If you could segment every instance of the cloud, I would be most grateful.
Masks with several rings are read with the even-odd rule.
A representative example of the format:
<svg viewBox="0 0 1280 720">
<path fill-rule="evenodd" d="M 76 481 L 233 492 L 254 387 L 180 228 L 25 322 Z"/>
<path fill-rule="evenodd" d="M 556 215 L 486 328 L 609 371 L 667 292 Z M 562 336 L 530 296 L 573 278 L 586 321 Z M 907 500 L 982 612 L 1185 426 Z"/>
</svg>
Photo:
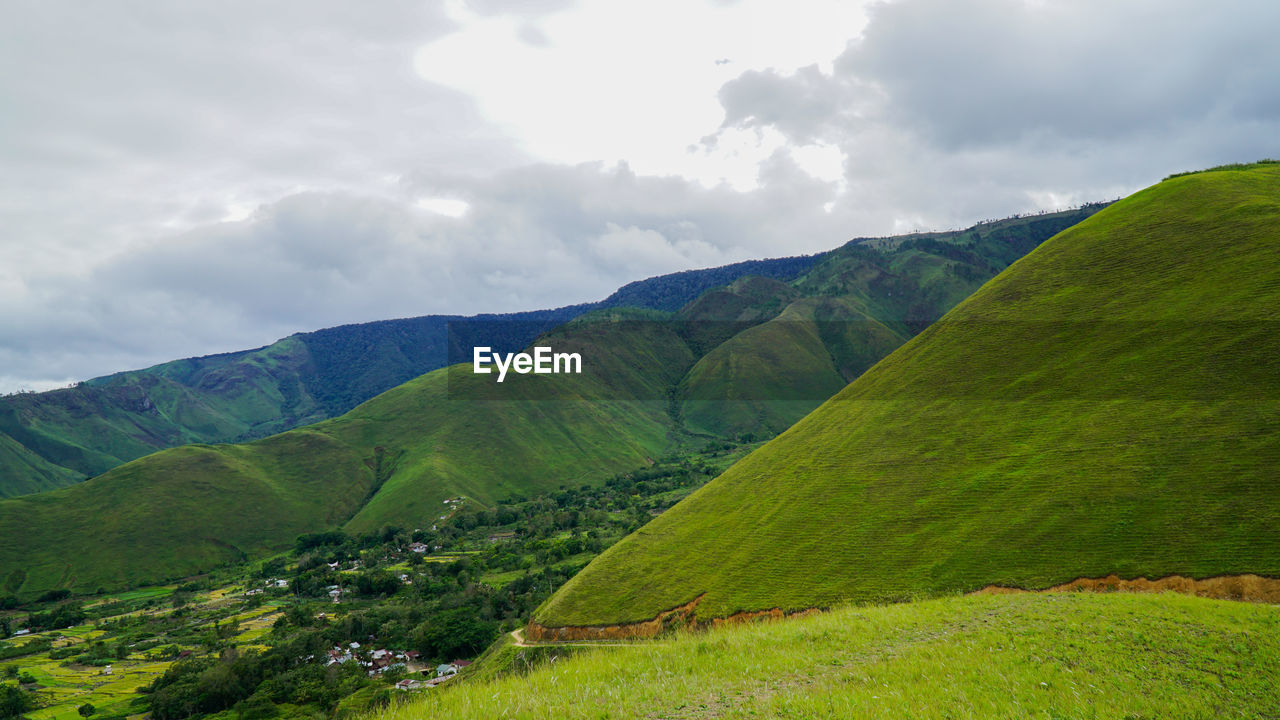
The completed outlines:
<svg viewBox="0 0 1280 720">
<path fill-rule="evenodd" d="M 853 236 L 966 226 L 978 219 L 1123 195 L 1175 171 L 1280 155 L 1280 47 L 1268 35 L 1280 22 L 1280 6 L 1267 2 L 995 0 L 895 0 L 863 14 L 861 4 L 823 0 L 787 7 L 764 1 L 630 5 L 568 0 L 429 3 L 395 0 L 370 8 L 334 0 L 191 4 L 29 2 L 9 3 L 0 31 L 0 323 L 0 391 L 58 383 L 181 357 L 262 345 L 293 332 L 351 322 L 434 313 L 506 312 L 600 299 L 629 280 L 699 266 L 827 249 Z M 709 184 L 739 174 L 756 182 Z"/>
<path fill-rule="evenodd" d="M 83 5 L 58 2 L 20 2 L 0 25 L 0 94 L 7 110 L 0 118 L 0 208 L 15 237 L 40 237 L 39 252 L 24 248 L 25 261 L 54 252 L 82 253 L 87 235 L 114 249 L 143 239 L 219 220 L 236 207 L 254 206 L 312 186 L 377 192 L 394 189 L 393 167 L 435 165 L 486 170 L 525 160 L 504 136 L 483 121 L 465 94 L 421 81 L 412 71 L 412 55 L 421 43 L 449 32 L 453 25 L 433 4 L 399 0 L 379 4 L 378 12 L 335 1 L 263 3 L 235 1 L 179 5 L 140 3 Z"/>
<path fill-rule="evenodd" d="M 809 65 L 785 76 L 774 69 L 748 71 L 721 87 L 718 96 L 726 116 L 721 127 L 757 128 L 771 126 L 783 132 L 790 141 L 804 145 L 813 142 L 854 120 L 849 109 L 849 93 L 842 81 L 821 72 L 816 65 Z"/>
<path fill-rule="evenodd" d="M 847 221 L 820 212 L 834 187 L 807 176 L 780 153 L 755 192 L 741 193 L 674 177 L 637 176 L 627 166 L 530 164 L 454 183 L 453 189 L 470 207 L 457 218 L 424 209 L 414 202 L 343 192 L 302 192 L 260 207 L 244 220 L 211 224 L 122 250 L 75 276 L 51 276 L 37 289 L 0 271 L 0 357 L 10 375 L 59 382 L 186 356 L 257 346 L 294 332 L 346 323 L 438 313 L 508 312 L 602 299 L 622 284 L 653 275 L 753 258 L 817 251 L 838 244 Z"/>
<path fill-rule="evenodd" d="M 888 220 L 893 230 L 946 226 L 1010 213 L 1069 198 L 1076 202 L 1124 195 L 1171 172 L 1276 155 L 1280 123 L 1280 46 L 1268 40 L 1270 29 L 1280 25 L 1280 5 L 1258 1 L 1210 5 L 1182 0 L 1150 2 L 987 0 L 959 3 L 942 0 L 902 0 L 875 6 L 865 29 L 824 72 L 813 66 L 786 73 L 770 70 L 746 72 L 723 86 L 719 95 L 725 112 L 721 133 L 745 129 L 778 132 L 793 146 L 827 142 L 842 149 L 849 192 L 840 202 L 881 208 L 879 228 Z"/>
</svg>

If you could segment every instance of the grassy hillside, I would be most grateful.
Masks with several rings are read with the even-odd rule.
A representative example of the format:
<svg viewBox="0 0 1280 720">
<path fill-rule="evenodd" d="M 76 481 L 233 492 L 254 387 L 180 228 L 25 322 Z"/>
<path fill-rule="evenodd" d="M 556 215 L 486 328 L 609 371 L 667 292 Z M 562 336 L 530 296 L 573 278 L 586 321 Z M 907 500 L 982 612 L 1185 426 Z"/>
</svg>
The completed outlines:
<svg viewBox="0 0 1280 720">
<path fill-rule="evenodd" d="M 1276 484 L 1280 447 L 1280 164 L 1175 177 L 1117 203 L 1040 246 L 793 427 L 684 501 L 599 557 L 534 615 L 548 627 L 640 621 L 701 596 L 696 615 L 704 619 L 775 607 L 789 610 L 972 589 L 992 584 L 1038 589 L 1082 576 L 1158 577 L 1175 573 L 1197 577 L 1246 572 L 1280 577 L 1280 499 Z"/>
<path fill-rule="evenodd" d="M 647 395 L 636 385 L 673 383 L 693 359 L 676 336 L 652 337 L 665 328 L 657 323 L 600 321 L 569 326 L 547 338 L 556 348 L 598 359 L 596 369 L 577 376 L 510 376 L 500 386 L 462 366 L 435 371 L 375 398 L 342 417 L 242 445 L 192 445 L 155 453 L 70 488 L 0 501 L 0 535 L 10 539 L 0 547 L 0 580 L 10 590 L 28 596 L 48 587 L 67 586 L 82 592 L 195 573 L 217 564 L 282 550 L 303 532 L 339 526 L 368 531 L 390 522 L 432 522 L 445 499 L 465 496 L 483 504 L 516 494 L 599 481 L 624 469 L 642 466 L 667 445 L 665 401 L 623 402 L 612 398 Z M 559 379 L 552 397 L 544 386 Z"/>
<path fill-rule="evenodd" d="M 548 310 L 470 317 L 440 315 L 366 323 L 297 334 L 256 350 L 177 360 L 142 370 L 113 374 L 54 391 L 0 396 L 0 497 L 10 497 L 70 485 L 157 450 L 191 443 L 234 442 L 259 438 L 344 413 L 369 398 L 427 372 L 449 365 L 450 333 L 465 334 L 477 343 L 515 352 L 554 326 L 593 310 L 624 307 L 675 310 L 712 288 L 748 275 L 792 280 L 819 261 L 818 255 L 742 262 L 715 268 L 687 271 L 630 283 L 603 301 Z"/>
<path fill-rule="evenodd" d="M 849 608 L 786 622 L 735 626 L 630 646 L 493 651 L 474 673 L 377 715 L 386 720 L 432 717 L 467 718 L 686 718 L 753 717 L 820 718 L 1180 718 L 1271 717 L 1280 701 L 1280 615 L 1273 607 L 1178 596 L 1072 594 L 976 596 L 876 607 Z M 491 680 L 485 664 L 521 655 L 525 658 L 560 655 L 528 672 Z"/>
<path fill-rule="evenodd" d="M 790 283 L 762 277 L 743 278 L 707 293 L 677 313 L 637 310 L 597 310 L 549 333 L 539 343 L 583 356 L 583 375 L 509 375 L 502 385 L 464 365 L 434 371 L 384 393 L 337 418 L 244 445 L 173 449 L 148 456 L 63 492 L 0 501 L 0 531 L 18 539 L 0 548 L 0 580 L 22 570 L 11 588 L 26 598 L 60 585 L 88 591 L 180 576 L 246 556 L 255 557 L 289 545 L 298 533 L 340 526 L 353 532 L 431 526 L 445 499 L 463 496 L 483 506 L 513 496 L 601 482 L 619 472 L 641 468 L 670 451 L 733 436 L 769 437 L 812 409 L 904 339 L 914 325 L 893 313 L 931 319 L 945 311 L 947 299 L 995 272 L 1004 254 L 1037 242 L 1093 211 L 1085 210 L 992 223 L 934 239 L 932 249 L 920 250 L 915 239 L 848 244 Z M 197 372 L 188 363 L 174 363 L 164 371 L 178 378 Z M 327 498 L 323 507 L 297 502 L 299 494 Z M 1003 233 L 1009 237 L 978 253 L 970 249 Z M 225 367 L 245 368 L 241 359 Z"/>
</svg>

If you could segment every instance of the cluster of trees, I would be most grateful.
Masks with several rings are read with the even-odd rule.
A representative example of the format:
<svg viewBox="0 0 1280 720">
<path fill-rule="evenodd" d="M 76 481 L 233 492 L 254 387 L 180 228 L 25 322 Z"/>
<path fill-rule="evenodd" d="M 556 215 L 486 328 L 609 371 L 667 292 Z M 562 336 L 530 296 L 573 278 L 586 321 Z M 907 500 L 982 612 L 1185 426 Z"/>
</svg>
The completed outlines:
<svg viewBox="0 0 1280 720">
<path fill-rule="evenodd" d="M 369 680 L 362 667 L 353 663 L 327 667 L 312 663 L 301 663 L 287 656 L 283 648 L 275 648 L 265 653 L 242 653 L 229 648 L 217 657 L 193 658 L 179 661 L 170 666 L 163 676 L 144 689 L 150 696 L 150 714 L 158 720 L 176 720 L 235 708 L 247 720 L 275 716 L 279 704 L 310 705 L 331 709 L 342 698 L 368 686 Z"/>
<path fill-rule="evenodd" d="M 79 603 L 65 603 L 43 612 L 32 612 L 27 619 L 27 625 L 34 630 L 47 630 L 67 628 L 83 623 L 88 616 Z"/>
<path fill-rule="evenodd" d="M 0 719 L 16 718 L 36 708 L 34 694 L 25 690 L 16 684 L 0 684 Z"/>
</svg>

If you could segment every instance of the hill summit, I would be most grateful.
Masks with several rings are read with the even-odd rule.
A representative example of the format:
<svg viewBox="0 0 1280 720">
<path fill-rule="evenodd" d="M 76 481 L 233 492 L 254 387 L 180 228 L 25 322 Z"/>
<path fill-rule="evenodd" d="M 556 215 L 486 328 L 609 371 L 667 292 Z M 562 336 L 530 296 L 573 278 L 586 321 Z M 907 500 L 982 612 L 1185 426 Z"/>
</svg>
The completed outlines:
<svg viewBox="0 0 1280 720">
<path fill-rule="evenodd" d="M 1280 164 L 1262 163 L 1170 178 L 1111 206 L 1047 241 L 785 432 L 678 505 L 605 552 L 535 613 L 532 631 L 609 626 L 622 633 L 675 608 L 702 622 L 746 612 L 788 612 L 849 602 L 876 602 L 999 586 L 1040 589 L 1083 577 L 1204 577 L 1249 573 L 1280 578 Z"/>
</svg>

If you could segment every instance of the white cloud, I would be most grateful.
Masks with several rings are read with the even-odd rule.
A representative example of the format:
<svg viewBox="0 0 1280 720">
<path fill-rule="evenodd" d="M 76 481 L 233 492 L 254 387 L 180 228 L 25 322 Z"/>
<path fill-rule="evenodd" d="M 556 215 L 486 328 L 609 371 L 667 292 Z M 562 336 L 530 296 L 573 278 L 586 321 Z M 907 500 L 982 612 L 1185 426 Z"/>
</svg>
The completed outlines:
<svg viewBox="0 0 1280 720">
<path fill-rule="evenodd" d="M 1121 196 L 1177 171 L 1277 155 L 1280 116 L 1280 46 L 1266 38 L 1280 22 L 1280 4 L 1259 1 L 1206 4 L 1189 1 L 1116 3 L 1099 0 L 1026 2 L 1022 0 L 901 0 L 875 6 L 865 29 L 830 66 L 744 72 L 719 91 L 726 113 L 720 135 L 748 130 L 779 133 L 789 147 L 835 146 L 843 153 L 846 191 L 838 202 L 866 221 L 859 233 L 948 227 L 1016 212 Z"/>
<path fill-rule="evenodd" d="M 526 16 L 476 13 L 472 3 L 449 5 L 458 31 L 423 46 L 414 60 L 418 73 L 431 81 L 462 90 L 475 97 L 486 117 L 503 127 L 532 154 L 544 160 L 567 163 L 626 160 L 637 172 L 648 174 L 676 173 L 712 184 L 723 182 L 745 189 L 754 185 L 754 164 L 777 149 L 778 144 L 742 136 L 725 153 L 690 146 L 721 122 L 723 111 L 716 96 L 717 88 L 747 68 L 791 68 L 833 59 L 864 24 L 863 2 L 844 0 L 806 0 L 783 4 L 765 0 L 746 0 L 731 4 L 682 0 L 615 1 L 595 0 L 580 3 L 572 12 L 556 12 L 536 20 L 537 33 L 546 43 L 523 41 L 531 22 Z M 739 161 L 744 152 L 751 154 L 751 162 Z"/>
</svg>

